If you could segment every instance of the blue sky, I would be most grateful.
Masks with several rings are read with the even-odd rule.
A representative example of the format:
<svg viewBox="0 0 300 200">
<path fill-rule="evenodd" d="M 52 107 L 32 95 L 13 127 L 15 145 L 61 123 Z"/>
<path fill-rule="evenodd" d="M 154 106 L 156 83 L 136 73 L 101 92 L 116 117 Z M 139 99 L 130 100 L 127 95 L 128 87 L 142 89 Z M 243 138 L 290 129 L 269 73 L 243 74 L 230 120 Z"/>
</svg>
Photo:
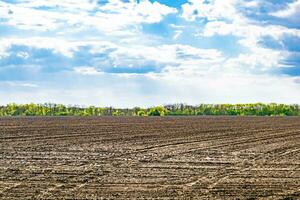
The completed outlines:
<svg viewBox="0 0 300 200">
<path fill-rule="evenodd" d="M 257 102 L 300 103 L 300 0 L 176 0 L 50 0 L 1 0 L 0 8 L 0 105 L 12 102 L 21 103 L 37 103 L 52 102 L 69 104 L 125 107 L 162 105 L 168 103 L 186 103 L 190 104 L 209 103 L 246 103 Z"/>
</svg>

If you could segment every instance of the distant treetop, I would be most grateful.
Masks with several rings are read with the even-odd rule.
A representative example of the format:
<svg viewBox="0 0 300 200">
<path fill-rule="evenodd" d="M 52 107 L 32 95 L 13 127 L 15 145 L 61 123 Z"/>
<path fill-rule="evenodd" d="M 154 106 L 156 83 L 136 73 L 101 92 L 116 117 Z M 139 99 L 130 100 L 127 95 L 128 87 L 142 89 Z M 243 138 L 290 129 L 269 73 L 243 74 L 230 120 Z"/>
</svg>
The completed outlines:
<svg viewBox="0 0 300 200">
<path fill-rule="evenodd" d="M 99 107 L 92 106 L 88 107 L 72 106 L 68 106 L 60 104 L 47 103 L 43 104 L 18 104 L 12 103 L 4 106 L 0 106 L 0 116 L 181 116 L 204 115 L 220 115 L 243 116 L 300 116 L 300 105 L 296 104 L 291 105 L 271 103 L 269 104 L 258 103 L 250 104 L 201 104 L 196 106 L 184 104 L 173 104 L 161 106 L 157 106 L 148 108 L 141 108 L 137 107 L 133 108 L 127 108 Z"/>
</svg>

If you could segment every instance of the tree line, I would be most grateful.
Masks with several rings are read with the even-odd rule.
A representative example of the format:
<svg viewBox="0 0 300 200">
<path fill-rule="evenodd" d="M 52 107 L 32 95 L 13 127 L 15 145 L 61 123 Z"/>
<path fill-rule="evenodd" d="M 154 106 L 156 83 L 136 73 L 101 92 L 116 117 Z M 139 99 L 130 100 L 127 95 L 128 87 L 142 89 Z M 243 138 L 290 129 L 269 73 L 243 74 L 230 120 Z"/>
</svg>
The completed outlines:
<svg viewBox="0 0 300 200">
<path fill-rule="evenodd" d="M 72 105 L 68 106 L 61 104 L 46 103 L 44 104 L 18 104 L 12 103 L 0 107 L 0 116 L 181 116 L 204 115 L 220 115 L 243 116 L 300 116 L 300 105 L 296 104 L 291 105 L 271 103 L 269 104 L 258 103 L 250 104 L 201 104 L 196 106 L 184 104 L 174 104 L 145 108 L 136 107 L 134 108 L 127 108 L 99 107 L 92 106 L 88 107 L 76 106 Z"/>
</svg>

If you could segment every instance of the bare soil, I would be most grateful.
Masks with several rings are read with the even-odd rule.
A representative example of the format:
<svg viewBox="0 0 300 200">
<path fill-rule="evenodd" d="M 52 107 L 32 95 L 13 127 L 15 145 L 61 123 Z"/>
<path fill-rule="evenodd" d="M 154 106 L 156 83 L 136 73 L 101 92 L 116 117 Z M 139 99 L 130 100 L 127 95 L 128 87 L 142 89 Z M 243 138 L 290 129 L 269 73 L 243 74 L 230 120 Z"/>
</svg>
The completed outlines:
<svg viewBox="0 0 300 200">
<path fill-rule="evenodd" d="M 33 118 L 0 118 L 0 199 L 300 199 L 300 117 L 294 117 L 41 117 Z"/>
</svg>

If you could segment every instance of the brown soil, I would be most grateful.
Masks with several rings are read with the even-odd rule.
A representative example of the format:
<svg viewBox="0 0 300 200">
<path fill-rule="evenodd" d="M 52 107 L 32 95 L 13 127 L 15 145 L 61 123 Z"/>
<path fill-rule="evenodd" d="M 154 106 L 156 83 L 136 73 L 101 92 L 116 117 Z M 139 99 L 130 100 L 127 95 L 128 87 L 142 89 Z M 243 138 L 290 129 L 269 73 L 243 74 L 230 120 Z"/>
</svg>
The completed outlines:
<svg viewBox="0 0 300 200">
<path fill-rule="evenodd" d="M 42 118 L 0 118 L 0 199 L 153 199 L 300 199 L 300 117 L 294 117 L 153 117 L 54 117 Z"/>
</svg>

